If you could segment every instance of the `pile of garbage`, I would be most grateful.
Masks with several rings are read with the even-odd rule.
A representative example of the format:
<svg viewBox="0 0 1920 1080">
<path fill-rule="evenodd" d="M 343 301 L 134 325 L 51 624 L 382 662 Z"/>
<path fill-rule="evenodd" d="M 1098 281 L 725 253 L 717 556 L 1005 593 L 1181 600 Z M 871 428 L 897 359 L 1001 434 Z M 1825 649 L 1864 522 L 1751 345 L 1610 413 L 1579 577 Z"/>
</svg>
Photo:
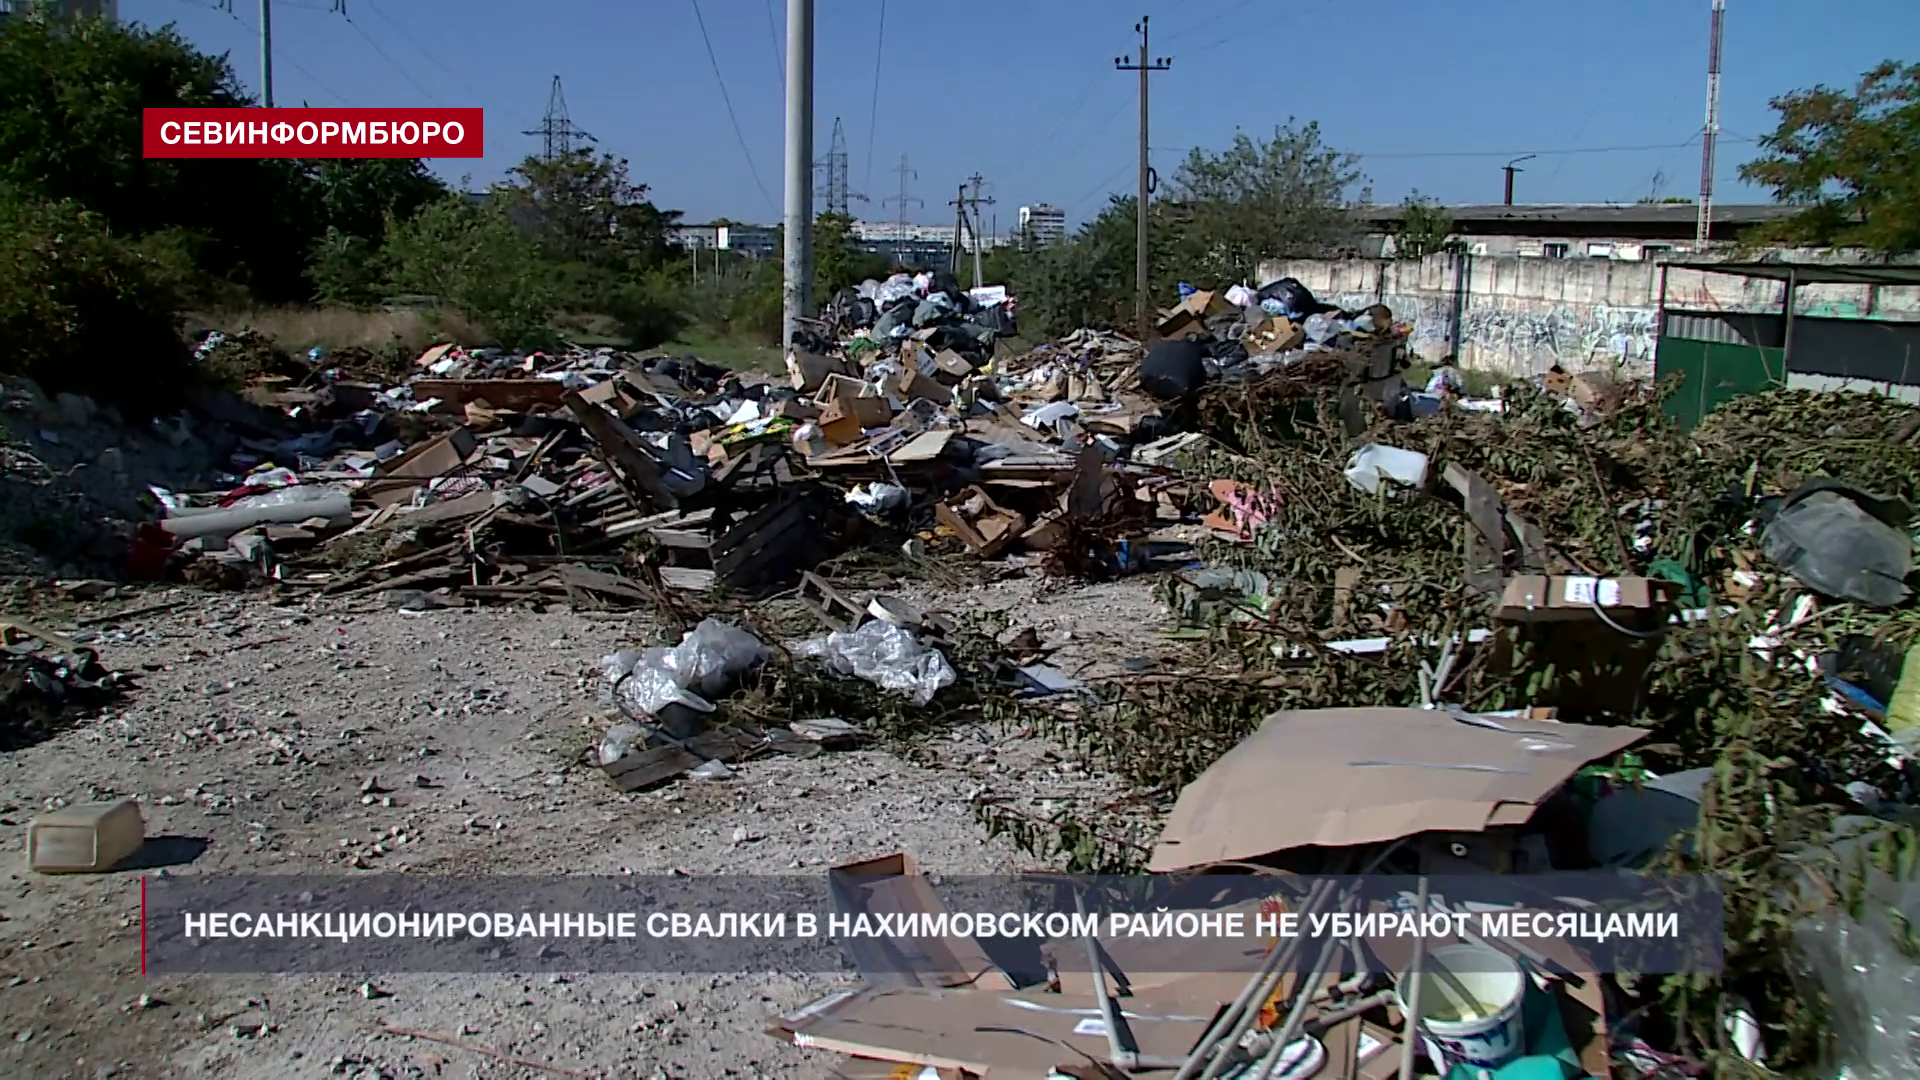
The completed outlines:
<svg viewBox="0 0 1920 1080">
<path fill-rule="evenodd" d="M 1207 568 L 1169 573 L 1161 583 L 1189 655 L 1171 675 L 1097 683 L 1101 704 L 1066 715 L 1031 710 L 1017 722 L 1058 738 L 1125 782 L 1133 799 L 1036 814 L 987 799 L 981 816 L 1043 857 L 1085 872 L 1191 873 L 1221 862 L 1316 874 L 1398 843 L 1385 867 L 1409 874 L 1534 874 L 1544 870 L 1707 875 L 1725 888 L 1725 975 L 1607 986 L 1611 1062 L 1646 1075 L 1839 1059 L 1858 1075 L 1895 1075 L 1920 1016 L 1910 979 L 1891 997 L 1865 998 L 1844 961 L 1912 965 L 1911 942 L 1862 898 L 1914 911 L 1920 812 L 1920 611 L 1911 594 L 1914 500 L 1920 497 L 1920 409 L 1883 397 L 1779 390 L 1726 403 L 1688 434 L 1663 415 L 1663 391 L 1629 387 L 1583 398 L 1519 384 L 1504 388 L 1501 411 L 1453 410 L 1398 425 L 1377 414 L 1354 434 L 1326 396 L 1284 431 L 1256 412 L 1217 439 L 1253 450 L 1211 453 L 1199 462 L 1234 499 L 1233 526 L 1200 544 Z M 1508 807 L 1464 831 L 1435 832 L 1432 807 L 1455 804 L 1467 791 Z M 1519 735 L 1576 751 L 1502 760 Z"/>
<path fill-rule="evenodd" d="M 20 622 L 0 619 L 0 751 L 9 751 L 37 744 L 122 696 L 130 683 L 125 675 L 102 667 L 96 653 L 52 632 Z"/>
<path fill-rule="evenodd" d="M 600 659 L 608 703 L 619 715 L 588 752 L 616 787 L 631 793 L 684 777 L 702 780 L 732 779 L 731 765 L 765 753 L 809 756 L 825 749 L 850 747 L 899 730 L 886 720 L 888 711 L 934 716 L 971 703 L 979 673 L 969 671 L 967 693 L 945 693 L 962 679 L 949 654 L 958 655 L 954 624 L 943 616 L 923 614 L 897 598 L 878 596 L 863 607 L 852 604 L 823 580 L 808 574 L 807 592 L 821 632 L 773 647 L 751 630 L 714 618 L 703 619 L 674 644 L 619 651 Z M 823 710 L 831 703 L 838 715 Z"/>
<path fill-rule="evenodd" d="M 785 583 L 852 547 L 1035 560 L 1057 571 L 1096 578 L 1136 572 L 1189 548 L 1213 497 L 1176 467 L 1178 454 L 1195 446 L 1199 390 L 1226 385 L 1288 386 L 1294 396 L 1333 392 L 1353 403 L 1403 401 L 1404 335 L 1383 309 L 1330 313 L 1294 281 L 1236 294 L 1245 307 L 1196 292 L 1168 312 L 1153 346 L 1087 329 L 1016 356 L 997 356 L 1017 305 L 1002 287 L 962 290 L 947 273 L 866 283 L 835 298 L 826 319 L 797 332 L 782 385 L 685 358 L 628 355 L 604 348 L 520 355 L 441 343 L 415 358 L 404 380 L 380 381 L 378 362 L 316 350 L 303 361 L 262 356 L 262 341 L 211 333 L 198 354 L 255 373 L 246 393 L 259 411 L 233 419 L 244 433 L 224 491 L 153 491 L 163 516 L 139 531 L 133 571 L 227 589 L 262 584 L 342 596 L 387 592 L 400 607 L 499 601 L 562 602 L 579 606 L 658 604 L 662 591 L 754 593 Z"/>
</svg>

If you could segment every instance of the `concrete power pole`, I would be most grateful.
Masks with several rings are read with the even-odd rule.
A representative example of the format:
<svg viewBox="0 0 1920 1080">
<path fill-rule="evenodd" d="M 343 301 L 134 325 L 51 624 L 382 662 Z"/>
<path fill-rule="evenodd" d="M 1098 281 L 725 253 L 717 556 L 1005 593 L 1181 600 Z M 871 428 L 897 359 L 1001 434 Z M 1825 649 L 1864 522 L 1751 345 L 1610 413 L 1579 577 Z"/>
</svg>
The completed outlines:
<svg viewBox="0 0 1920 1080">
<path fill-rule="evenodd" d="M 814 0 L 787 0 L 786 114 L 784 196 L 784 265 L 782 329 L 782 349 L 790 347 L 799 319 L 808 316 L 812 268 L 812 211 Z"/>
<path fill-rule="evenodd" d="M 1702 169 L 1696 235 L 1696 249 L 1704 249 L 1711 243 L 1712 209 L 1717 135 L 1719 131 L 1719 105 L 1725 0 L 1714 0 L 1711 17 L 1706 114 L 1703 136 Z"/>
<path fill-rule="evenodd" d="M 956 208 L 956 222 L 954 240 L 950 251 L 949 272 L 957 274 L 960 267 L 960 255 L 962 240 L 968 229 L 966 183 L 958 185 L 956 198 L 948 204 Z"/>
<path fill-rule="evenodd" d="M 1137 244 L 1136 259 L 1138 336 L 1145 342 L 1151 334 L 1153 309 L 1150 295 L 1149 272 L 1149 200 L 1153 184 L 1150 159 L 1149 122 L 1149 75 L 1170 68 L 1171 58 L 1149 59 L 1149 16 L 1143 16 L 1136 26 L 1140 39 L 1137 63 L 1128 64 L 1124 58 L 1115 58 L 1116 70 L 1139 72 L 1140 115 L 1137 208 Z"/>
<path fill-rule="evenodd" d="M 983 249 L 985 240 L 981 228 L 985 220 L 980 211 L 981 206 L 994 204 L 995 198 L 980 196 L 985 179 L 978 172 L 968 179 L 972 187 L 972 194 L 968 199 L 972 208 L 973 262 L 973 287 L 983 286 Z"/>
<path fill-rule="evenodd" d="M 271 0 L 259 0 L 259 46 L 263 107 L 274 108 L 271 30 Z"/>
</svg>

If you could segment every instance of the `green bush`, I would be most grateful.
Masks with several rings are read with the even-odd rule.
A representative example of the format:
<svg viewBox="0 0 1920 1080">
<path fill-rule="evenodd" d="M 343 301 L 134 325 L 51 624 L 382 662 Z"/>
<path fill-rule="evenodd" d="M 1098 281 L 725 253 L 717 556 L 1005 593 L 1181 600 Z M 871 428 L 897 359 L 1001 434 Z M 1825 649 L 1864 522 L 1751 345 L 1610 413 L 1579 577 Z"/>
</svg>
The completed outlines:
<svg viewBox="0 0 1920 1080">
<path fill-rule="evenodd" d="M 391 268 L 393 286 L 400 291 L 434 296 L 481 326 L 501 345 L 511 348 L 541 347 L 552 344 L 551 316 L 560 308 L 562 275 L 544 258 L 536 242 L 512 222 L 502 208 L 492 205 L 479 206 L 457 195 L 431 204 L 409 219 L 391 226 L 384 254 Z"/>
<path fill-rule="evenodd" d="M 89 395 L 136 415 L 160 413 L 178 404 L 192 372 L 191 357 L 173 322 L 179 298 L 179 269 L 138 244 L 113 236 L 102 218 L 71 201 L 43 201 L 0 190 L 0 374 L 32 378 L 50 393 L 68 391 Z"/>
</svg>

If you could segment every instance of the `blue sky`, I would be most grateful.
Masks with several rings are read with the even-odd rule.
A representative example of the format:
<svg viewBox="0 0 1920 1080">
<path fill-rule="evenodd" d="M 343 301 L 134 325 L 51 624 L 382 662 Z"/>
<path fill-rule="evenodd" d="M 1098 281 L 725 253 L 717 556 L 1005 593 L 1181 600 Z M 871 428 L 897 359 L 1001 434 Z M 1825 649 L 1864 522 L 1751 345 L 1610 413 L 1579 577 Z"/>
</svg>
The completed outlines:
<svg viewBox="0 0 1920 1080">
<path fill-rule="evenodd" d="M 1150 13 L 1155 54 L 1173 57 L 1172 70 L 1152 77 L 1152 137 L 1156 167 L 1168 175 L 1191 146 L 1224 147 L 1238 128 L 1258 136 L 1291 117 L 1319 122 L 1330 145 L 1357 154 L 1379 200 L 1395 201 L 1414 190 L 1450 203 L 1499 201 L 1506 160 L 1537 151 L 1517 180 L 1517 202 L 1596 202 L 1693 195 L 1698 189 L 1710 0 L 1378 0 L 1360 5 L 1329 0 L 977 0 L 961 5 L 872 0 L 817 0 L 816 149 L 824 157 L 835 117 L 844 120 L 859 215 L 893 219 L 903 152 L 917 172 L 910 220 L 950 222 L 952 192 L 977 170 L 1005 230 L 1022 202 L 1054 202 L 1079 221 L 1098 211 L 1106 193 L 1133 189 L 1138 77 L 1113 71 L 1113 57 L 1135 52 L 1134 21 Z M 531 135 L 559 73 L 574 122 L 631 163 L 658 203 L 688 216 L 777 221 L 782 177 L 784 0 L 698 0 L 741 135 L 737 139 L 690 0 L 346 0 L 344 18 L 329 0 L 277 0 L 274 6 L 276 100 L 282 106 L 481 106 L 487 111 L 487 158 L 438 164 L 449 180 L 488 184 L 539 145 Z M 1912 0 L 1831 0 L 1814 11 L 1801 0 L 1730 0 L 1726 27 L 1718 201 L 1765 201 L 1734 176 L 1757 136 L 1772 129 L 1771 96 L 1819 83 L 1847 85 L 1882 59 L 1910 60 L 1920 37 L 1920 4 Z M 121 17 L 155 26 L 171 22 L 201 49 L 229 54 L 244 84 L 257 87 L 257 0 L 234 0 L 232 15 L 207 0 L 121 0 Z"/>
</svg>

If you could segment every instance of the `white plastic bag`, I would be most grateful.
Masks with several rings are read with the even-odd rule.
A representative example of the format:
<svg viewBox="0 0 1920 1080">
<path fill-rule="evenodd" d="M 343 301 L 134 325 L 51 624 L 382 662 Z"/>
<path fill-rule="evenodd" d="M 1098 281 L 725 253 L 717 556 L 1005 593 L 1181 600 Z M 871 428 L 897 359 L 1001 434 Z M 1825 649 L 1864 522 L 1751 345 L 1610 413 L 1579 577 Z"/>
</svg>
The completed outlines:
<svg viewBox="0 0 1920 1080">
<path fill-rule="evenodd" d="M 766 657 L 767 649 L 753 634 L 735 626 L 711 619 L 701 621 L 672 651 L 665 662 L 680 687 L 711 696 L 723 692 L 733 680 Z"/>
<path fill-rule="evenodd" d="M 622 723 L 614 726 L 608 730 L 598 747 L 598 761 L 603 766 L 610 765 L 618 761 L 636 746 L 644 746 L 647 732 L 636 724 Z"/>
<path fill-rule="evenodd" d="M 1353 487 L 1370 494 L 1376 493 L 1384 481 L 1389 480 L 1417 489 L 1425 486 L 1430 462 L 1425 454 L 1394 447 L 1368 443 L 1353 453 L 1344 474 Z"/>
<path fill-rule="evenodd" d="M 681 704 L 700 713 L 714 712 L 715 706 L 681 684 L 679 673 L 673 668 L 675 650 L 656 646 L 645 651 L 615 692 L 627 708 L 641 715 L 656 716 L 672 704 Z"/>
<path fill-rule="evenodd" d="M 941 653 L 920 643 L 908 629 L 877 619 L 851 632 L 837 632 L 799 644 L 797 654 L 821 658 L 836 674 L 856 676 L 890 691 L 908 694 L 917 705 L 927 705 L 939 690 L 954 683 L 958 675 Z"/>
</svg>

